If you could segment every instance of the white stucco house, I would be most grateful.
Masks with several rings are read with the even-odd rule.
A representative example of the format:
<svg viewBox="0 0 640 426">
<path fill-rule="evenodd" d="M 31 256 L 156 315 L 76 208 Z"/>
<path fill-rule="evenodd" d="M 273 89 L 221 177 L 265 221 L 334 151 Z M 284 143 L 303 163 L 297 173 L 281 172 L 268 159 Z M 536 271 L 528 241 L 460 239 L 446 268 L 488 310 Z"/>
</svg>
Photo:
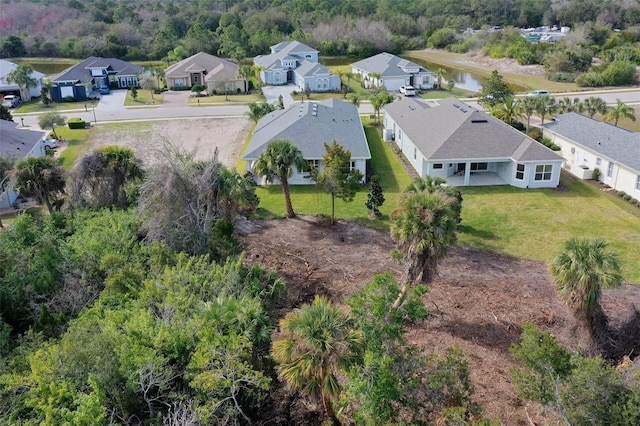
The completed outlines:
<svg viewBox="0 0 640 426">
<path fill-rule="evenodd" d="M 270 47 L 271 53 L 267 55 L 260 55 L 254 58 L 254 65 L 261 67 L 260 78 L 263 83 L 269 85 L 285 85 L 293 82 L 301 92 L 307 87 L 312 91 L 320 92 L 341 90 L 341 82 L 339 76 L 332 73 L 328 67 L 318 63 L 318 51 L 297 41 L 285 41 Z"/>
<path fill-rule="evenodd" d="M 398 91 L 401 86 L 410 85 L 418 89 L 429 89 L 433 88 L 434 82 L 434 73 L 418 64 L 401 58 L 395 55 L 384 52 L 351 64 L 352 73 L 360 76 L 366 88 L 374 86 L 383 87 L 389 91 Z"/>
<path fill-rule="evenodd" d="M 366 162 L 370 159 L 371 155 L 357 108 L 353 104 L 334 99 L 329 99 L 322 102 L 303 102 L 294 104 L 283 110 L 277 110 L 264 116 L 256 125 L 250 142 L 242 159 L 247 162 L 247 170 L 253 172 L 255 163 L 270 142 L 277 139 L 289 140 L 300 149 L 306 161 L 320 171 L 323 167 L 323 157 L 326 153 L 325 144 L 330 144 L 334 141 L 351 152 L 351 169 L 357 169 L 366 177 Z M 289 180 L 289 184 L 314 184 L 308 177 L 310 167 L 300 171 L 296 168 Z M 260 183 L 267 184 L 263 178 Z"/>
<path fill-rule="evenodd" d="M 15 161 L 32 156 L 45 156 L 45 146 L 43 142 L 48 132 L 30 130 L 26 129 L 19 129 L 17 123 L 4 120 L 0 120 L 0 157 L 10 159 Z M 11 185 L 9 178 L 0 177 L 0 208 L 10 208 L 16 200 L 18 196 Z"/>
<path fill-rule="evenodd" d="M 522 188 L 554 188 L 558 185 L 563 157 L 505 123 L 454 98 L 428 103 L 415 99 L 405 99 L 384 106 L 384 139 L 395 143 L 421 177 L 428 176 L 445 178 L 448 184 L 453 186 L 510 185 Z"/>
<path fill-rule="evenodd" d="M 12 71 L 19 67 L 17 64 L 4 60 L 0 59 L 0 95 L 20 95 L 23 99 L 23 101 L 28 101 L 31 99 L 25 99 L 26 94 L 21 93 L 19 86 L 14 83 L 10 83 L 6 81 L 6 76 Z M 36 80 L 36 85 L 30 88 L 29 93 L 29 98 L 36 98 L 41 96 L 41 92 L 45 75 L 42 73 L 34 70 L 30 77 Z"/>
<path fill-rule="evenodd" d="M 566 160 L 564 167 L 567 171 L 581 179 L 591 179 L 595 168 L 600 170 L 600 181 L 619 191 L 623 191 L 635 198 L 640 200 L 640 133 L 634 133 L 607 123 L 598 121 L 574 112 L 557 115 L 554 122 L 543 124 L 543 134 L 561 148 L 562 155 Z"/>
</svg>

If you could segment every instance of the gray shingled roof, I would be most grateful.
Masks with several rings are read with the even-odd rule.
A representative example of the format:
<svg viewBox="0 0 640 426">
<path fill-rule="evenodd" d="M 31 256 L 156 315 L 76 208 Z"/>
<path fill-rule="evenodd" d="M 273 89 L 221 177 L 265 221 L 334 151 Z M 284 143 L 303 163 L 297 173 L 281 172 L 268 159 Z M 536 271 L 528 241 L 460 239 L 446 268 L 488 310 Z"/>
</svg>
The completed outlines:
<svg viewBox="0 0 640 426">
<path fill-rule="evenodd" d="M 329 74 L 329 70 L 328 67 L 318 63 L 311 62 L 307 60 L 301 60 L 299 66 L 295 70 L 296 73 L 305 77 L 310 76 L 321 74 Z"/>
<path fill-rule="evenodd" d="M 4 120 L 0 120 L 0 157 L 16 159 L 20 159 L 26 156 L 43 137 L 48 132 L 21 129 L 17 129 L 18 123 L 8 121 Z"/>
<path fill-rule="evenodd" d="M 491 159 L 509 158 L 518 161 L 561 161 L 562 157 L 508 125 L 486 113 L 477 110 L 453 97 L 436 102 L 431 108 L 426 108 L 424 103 L 411 98 L 383 106 L 384 110 L 398 125 L 417 147 L 425 158 L 432 160 Z"/>
<path fill-rule="evenodd" d="M 283 51 L 291 53 L 291 52 L 298 53 L 305 53 L 311 51 L 317 52 L 316 50 L 298 41 L 284 41 L 275 45 L 270 49 Z"/>
<path fill-rule="evenodd" d="M 273 68 L 282 68 L 282 61 L 288 59 L 295 59 L 298 63 L 299 68 L 304 62 L 311 62 L 299 56 L 291 55 L 291 53 L 303 53 L 311 51 L 316 52 L 316 50 L 297 41 L 285 41 L 271 47 L 271 49 L 280 50 L 276 53 L 265 55 L 259 55 L 254 58 L 254 63 L 263 67 L 267 70 Z"/>
<path fill-rule="evenodd" d="M 419 72 L 432 72 L 427 69 L 413 62 L 401 58 L 395 55 L 384 52 L 351 64 L 352 67 L 358 68 L 368 73 L 378 73 L 383 77 L 407 76 L 407 73 L 401 69 L 404 68 L 419 68 Z"/>
<path fill-rule="evenodd" d="M 258 158 L 269 142 L 275 139 L 291 140 L 302 152 L 305 159 L 322 159 L 326 152 L 324 143 L 331 143 L 335 141 L 346 149 L 351 151 L 352 158 L 361 159 L 370 159 L 371 155 L 357 109 L 353 104 L 333 99 L 329 99 L 323 102 L 306 102 L 293 104 L 284 110 L 278 110 L 268 114 L 260 120 L 254 130 L 252 138 L 243 157 L 244 160 L 253 160 Z"/>
<path fill-rule="evenodd" d="M 577 113 L 573 112 L 556 116 L 554 122 L 546 123 L 543 127 L 559 135 L 602 155 L 618 163 L 626 166 L 640 173 L 640 133 L 634 133 L 607 123 L 597 121 Z"/>
<path fill-rule="evenodd" d="M 165 78 L 174 78 L 187 77 L 190 72 L 198 72 L 207 71 L 206 80 L 236 79 L 239 66 L 225 59 L 203 52 L 200 52 L 166 68 L 165 73 Z"/>
<path fill-rule="evenodd" d="M 101 58 L 92 56 L 75 65 L 68 68 L 55 76 L 51 80 L 52 82 L 65 81 L 75 81 L 81 83 L 86 83 L 92 79 L 91 74 L 88 68 L 93 67 L 111 67 L 110 75 L 127 76 L 131 76 L 140 74 L 144 71 L 143 67 L 115 58 Z"/>
</svg>

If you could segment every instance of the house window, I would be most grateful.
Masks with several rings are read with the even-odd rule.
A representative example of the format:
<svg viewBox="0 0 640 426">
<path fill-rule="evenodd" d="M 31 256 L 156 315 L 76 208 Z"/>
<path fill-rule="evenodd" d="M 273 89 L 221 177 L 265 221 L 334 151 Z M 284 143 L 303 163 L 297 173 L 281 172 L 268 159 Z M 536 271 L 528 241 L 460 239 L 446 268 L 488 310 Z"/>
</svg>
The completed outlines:
<svg viewBox="0 0 640 426">
<path fill-rule="evenodd" d="M 548 165 L 536 165 L 535 180 L 538 181 L 550 181 L 552 176 L 552 170 L 553 166 L 550 164 L 546 164 Z"/>
<path fill-rule="evenodd" d="M 606 176 L 607 178 L 611 178 L 613 177 L 614 163 L 612 162 L 608 162 L 608 166 Z"/>
<path fill-rule="evenodd" d="M 356 170 L 357 169 L 356 166 L 356 162 L 354 161 L 350 161 L 350 171 Z"/>
<path fill-rule="evenodd" d="M 479 162 L 481 163 L 471 163 L 470 168 L 471 171 L 476 171 L 487 170 L 488 168 L 488 163 L 484 162 Z"/>
<path fill-rule="evenodd" d="M 313 169 L 319 170 L 319 164 L 320 160 L 307 160 L 307 163 L 303 169 L 299 171 L 304 172 L 309 172 Z"/>
<path fill-rule="evenodd" d="M 417 149 L 418 148 L 414 147 L 414 160 L 418 159 L 417 158 Z"/>
<path fill-rule="evenodd" d="M 638 175 L 636 180 L 635 189 L 639 191 L 640 191 L 640 175 Z"/>
<path fill-rule="evenodd" d="M 517 164 L 516 175 L 516 179 L 521 180 L 525 179 L 524 178 L 525 166 L 524 164 Z"/>
<path fill-rule="evenodd" d="M 183 87 L 184 85 L 184 80 L 182 79 L 176 79 L 175 82 L 175 86 L 178 87 Z"/>
<path fill-rule="evenodd" d="M 600 167 L 602 163 L 602 159 L 598 157 L 596 159 L 596 166 L 599 167 Z"/>
<path fill-rule="evenodd" d="M 400 128 L 398 131 L 398 140 L 402 140 L 402 131 Z"/>
<path fill-rule="evenodd" d="M 433 169 L 441 169 L 443 168 L 443 164 L 441 163 L 436 163 L 433 165 Z"/>
</svg>

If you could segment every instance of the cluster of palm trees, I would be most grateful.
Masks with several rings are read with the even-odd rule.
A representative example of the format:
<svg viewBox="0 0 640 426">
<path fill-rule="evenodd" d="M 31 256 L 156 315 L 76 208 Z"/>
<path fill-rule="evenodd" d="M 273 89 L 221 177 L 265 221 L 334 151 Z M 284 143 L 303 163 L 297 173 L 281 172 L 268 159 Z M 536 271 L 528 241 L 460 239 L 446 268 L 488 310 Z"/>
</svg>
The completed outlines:
<svg viewBox="0 0 640 426">
<path fill-rule="evenodd" d="M 601 97 L 590 97 L 582 101 L 578 98 L 572 99 L 568 97 L 557 99 L 550 96 L 525 97 L 518 99 L 512 96 L 507 98 L 504 102 L 496 105 L 491 109 L 490 113 L 497 118 L 509 124 L 526 120 L 526 130 L 529 131 L 531 118 L 534 114 L 539 116 L 543 125 L 548 116 L 557 113 L 561 114 L 571 112 L 575 112 L 587 115 L 593 119 L 596 114 L 601 115 L 606 122 L 613 122 L 616 127 L 620 120 L 628 119 L 632 121 L 636 120 L 634 109 L 618 99 L 616 105 L 609 107 Z"/>
</svg>

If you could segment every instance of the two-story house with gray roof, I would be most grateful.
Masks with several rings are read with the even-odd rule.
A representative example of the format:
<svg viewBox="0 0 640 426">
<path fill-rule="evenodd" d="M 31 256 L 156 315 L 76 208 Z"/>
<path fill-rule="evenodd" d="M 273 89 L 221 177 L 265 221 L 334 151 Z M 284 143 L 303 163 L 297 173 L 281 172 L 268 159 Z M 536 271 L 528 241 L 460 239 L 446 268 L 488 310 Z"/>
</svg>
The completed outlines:
<svg viewBox="0 0 640 426">
<path fill-rule="evenodd" d="M 557 115 L 554 122 L 546 123 L 542 126 L 544 136 L 549 138 L 552 142 L 561 147 L 562 154 L 566 161 L 564 165 L 565 170 L 582 179 L 592 179 L 594 169 L 597 168 L 601 171 L 599 180 L 619 191 L 623 191 L 635 198 L 640 200 L 640 133 L 634 133 L 607 123 L 598 121 L 574 112 Z"/>
<path fill-rule="evenodd" d="M 341 82 L 339 77 L 331 72 L 328 67 L 318 63 L 318 51 L 297 41 L 285 41 L 270 47 L 271 53 L 267 55 L 260 55 L 254 58 L 254 64 L 260 68 L 260 78 L 263 83 L 269 85 L 282 85 L 294 83 L 301 92 L 308 87 L 311 91 L 319 92 L 340 90 Z"/>
<path fill-rule="evenodd" d="M 143 67 L 115 58 L 104 58 L 92 56 L 75 65 L 68 68 L 52 78 L 51 98 L 55 101 L 70 99 L 78 101 L 99 97 L 99 88 L 104 85 L 114 88 L 127 88 L 131 86 L 138 87 L 138 75 L 144 72 Z"/>
<path fill-rule="evenodd" d="M 257 124 L 243 158 L 247 163 L 247 170 L 253 171 L 255 163 L 270 142 L 277 139 L 289 140 L 300 149 L 309 166 L 302 170 L 295 169 L 289 181 L 290 184 L 313 184 L 308 178 L 310 167 L 314 166 L 321 171 L 323 166 L 322 161 L 326 153 L 325 144 L 330 144 L 334 141 L 351 152 L 351 169 L 357 169 L 366 177 L 366 163 L 371 157 L 370 152 L 364 131 L 357 109 L 353 104 L 334 99 L 329 99 L 322 102 L 303 102 L 294 104 L 283 110 L 277 110 L 264 116 Z M 267 183 L 262 179 L 262 184 Z"/>
<path fill-rule="evenodd" d="M 384 140 L 394 141 L 420 176 L 443 177 L 451 186 L 510 185 L 523 188 L 553 188 L 558 186 L 563 158 L 551 150 L 505 123 L 454 98 L 428 103 L 412 99 L 405 99 L 384 106 Z"/>
<path fill-rule="evenodd" d="M 401 86 L 410 85 L 419 89 L 429 89 L 433 88 L 434 82 L 434 73 L 418 64 L 401 58 L 395 55 L 384 52 L 351 64 L 352 73 L 360 76 L 366 88 L 376 86 L 391 91 L 398 91 Z"/>
</svg>

